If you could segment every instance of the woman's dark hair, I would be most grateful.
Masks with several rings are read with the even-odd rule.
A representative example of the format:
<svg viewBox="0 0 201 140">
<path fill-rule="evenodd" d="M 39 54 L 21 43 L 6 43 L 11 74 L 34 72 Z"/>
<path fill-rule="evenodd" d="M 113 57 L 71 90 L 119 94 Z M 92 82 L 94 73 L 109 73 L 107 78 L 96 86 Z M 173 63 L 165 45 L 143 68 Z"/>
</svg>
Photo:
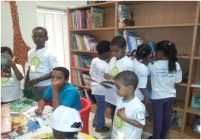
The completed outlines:
<svg viewBox="0 0 201 140">
<path fill-rule="evenodd" d="M 12 56 L 13 55 L 12 50 L 8 47 L 6 46 L 2 46 L 1 49 L 1 53 L 8 52 L 10 56 L 11 55 Z"/>
<path fill-rule="evenodd" d="M 56 67 L 52 69 L 54 70 L 62 72 L 66 80 L 67 79 L 69 78 L 69 71 L 64 67 Z"/>
<path fill-rule="evenodd" d="M 156 52 L 158 51 L 162 51 L 164 54 L 168 59 L 168 70 L 169 72 L 173 72 L 176 71 L 176 63 L 175 63 L 177 60 L 177 51 L 175 47 L 175 44 L 169 41 L 165 40 L 161 41 L 156 44 Z"/>
<path fill-rule="evenodd" d="M 110 42 L 105 40 L 103 40 L 99 42 L 96 47 L 96 50 L 98 54 L 103 54 L 107 52 L 110 52 L 111 51 L 110 46 Z"/>
<path fill-rule="evenodd" d="M 139 59 L 144 59 L 149 56 L 152 52 L 151 49 L 148 44 L 142 44 L 138 46 L 137 49 L 132 51 L 131 56 L 131 57 L 134 56 L 134 52 L 135 54 L 135 56 Z"/>
<path fill-rule="evenodd" d="M 111 40 L 111 45 L 117 46 L 117 47 L 122 49 L 126 48 L 126 39 L 125 41 L 124 37 L 120 36 L 116 36 L 112 38 L 114 39 Z"/>
</svg>

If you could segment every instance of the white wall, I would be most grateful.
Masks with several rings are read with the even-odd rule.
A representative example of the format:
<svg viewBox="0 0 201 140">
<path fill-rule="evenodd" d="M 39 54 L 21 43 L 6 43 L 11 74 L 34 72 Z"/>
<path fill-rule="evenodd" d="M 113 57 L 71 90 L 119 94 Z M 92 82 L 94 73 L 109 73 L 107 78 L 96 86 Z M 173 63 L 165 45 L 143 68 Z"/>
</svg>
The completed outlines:
<svg viewBox="0 0 201 140">
<path fill-rule="evenodd" d="M 32 29 L 37 26 L 36 9 L 37 7 L 36 2 L 32 1 L 17 1 L 17 5 L 19 17 L 20 26 L 21 30 L 22 36 L 27 44 L 27 45 L 31 47 L 35 47 L 31 37 L 32 35 Z M 1 46 L 8 46 L 11 48 L 13 48 L 13 31 L 11 14 L 10 10 L 10 6 L 8 2 L 2 2 L 1 0 Z"/>
<path fill-rule="evenodd" d="M 17 5 L 19 17 L 20 26 L 21 30 L 22 36 L 29 47 L 30 46 L 31 48 L 35 47 L 35 46 L 32 40 L 32 29 L 37 26 L 37 13 L 36 15 L 37 6 L 45 7 L 49 8 L 64 9 L 66 10 L 67 7 L 72 7 L 86 5 L 86 1 L 17 1 Z M 10 10 L 10 6 L 8 2 L 2 2 L 1 0 L 1 46 L 8 46 L 11 48 L 13 48 L 13 31 L 11 15 Z"/>
</svg>

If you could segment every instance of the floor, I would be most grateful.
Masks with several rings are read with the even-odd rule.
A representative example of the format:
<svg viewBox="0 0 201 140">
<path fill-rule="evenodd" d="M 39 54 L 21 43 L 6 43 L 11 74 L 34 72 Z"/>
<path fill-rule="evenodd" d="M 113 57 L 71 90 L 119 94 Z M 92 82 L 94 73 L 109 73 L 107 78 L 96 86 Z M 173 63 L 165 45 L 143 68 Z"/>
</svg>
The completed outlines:
<svg viewBox="0 0 201 140">
<path fill-rule="evenodd" d="M 111 128 L 109 132 L 103 132 L 99 133 L 95 132 L 95 128 L 92 126 L 93 116 L 94 118 L 94 113 L 91 112 L 90 114 L 89 121 L 89 134 L 95 138 L 98 139 L 109 139 L 111 138 L 111 134 L 112 124 L 111 119 L 110 119 L 106 117 L 105 116 L 105 120 L 106 126 L 107 126 Z M 151 137 L 151 134 L 146 132 L 143 132 L 142 137 L 142 139 L 147 139 L 150 135 Z"/>
</svg>

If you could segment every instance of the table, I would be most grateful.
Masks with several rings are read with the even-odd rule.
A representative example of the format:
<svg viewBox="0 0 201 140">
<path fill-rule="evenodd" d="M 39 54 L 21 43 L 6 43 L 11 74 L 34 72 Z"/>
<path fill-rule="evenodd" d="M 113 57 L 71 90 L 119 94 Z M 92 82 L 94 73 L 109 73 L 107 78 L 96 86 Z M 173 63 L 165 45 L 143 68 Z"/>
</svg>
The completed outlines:
<svg viewBox="0 0 201 140">
<path fill-rule="evenodd" d="M 1 134 L 1 138 L 4 139 L 14 138 L 21 139 L 49 139 L 54 138 L 52 128 L 50 127 L 50 123 L 52 112 L 52 107 L 50 106 L 45 106 L 45 108 L 43 112 L 43 116 L 39 116 L 35 115 L 34 111 L 37 107 L 37 104 L 34 104 L 34 106 L 25 111 L 24 111 L 17 115 L 10 115 L 12 113 L 8 112 L 10 111 L 9 106 L 8 104 L 4 104 L 1 109 L 4 120 L 6 120 L 10 123 L 6 123 L 7 125 L 7 130 L 5 130 L 6 127 L 2 126 L 4 132 Z M 14 125 L 13 121 L 20 119 L 20 120 L 24 120 L 26 118 L 25 120 L 28 120 L 31 122 L 35 122 L 33 123 L 36 124 L 33 128 L 37 128 L 30 131 L 21 135 L 18 132 L 16 135 L 16 131 L 13 132 L 9 132 L 9 130 L 11 131 L 11 121 L 9 121 L 7 120 L 11 120 L 10 117 L 10 116 L 12 117 L 12 127 L 16 126 Z M 78 134 L 78 139 L 94 139 L 93 137 L 87 134 L 80 132 Z M 2 118 L 1 125 L 2 125 L 3 120 Z M 37 127 L 37 126 L 36 121 L 37 122 L 39 127 Z M 29 131 L 29 128 L 25 128 L 28 129 Z M 29 124 L 28 122 L 27 125 Z M 21 118 L 19 117 L 23 117 Z"/>
</svg>

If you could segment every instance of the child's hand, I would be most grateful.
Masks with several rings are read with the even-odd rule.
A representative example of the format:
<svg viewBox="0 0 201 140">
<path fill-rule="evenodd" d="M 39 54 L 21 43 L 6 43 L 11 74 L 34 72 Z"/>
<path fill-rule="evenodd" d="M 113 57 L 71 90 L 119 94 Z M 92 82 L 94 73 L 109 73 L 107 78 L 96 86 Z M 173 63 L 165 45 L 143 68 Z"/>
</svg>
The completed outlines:
<svg viewBox="0 0 201 140">
<path fill-rule="evenodd" d="M 36 113 L 34 114 L 41 116 L 42 114 L 42 109 L 41 111 L 38 107 L 34 112 Z"/>
<path fill-rule="evenodd" d="M 58 91 L 62 88 L 63 84 L 61 80 L 53 80 L 52 83 L 53 90 L 54 90 Z"/>
<path fill-rule="evenodd" d="M 150 103 L 148 98 L 146 96 L 143 101 L 145 105 L 149 103 Z"/>
<path fill-rule="evenodd" d="M 7 66 L 13 67 L 16 66 L 14 61 L 11 59 L 9 61 L 8 59 Z"/>
<path fill-rule="evenodd" d="M 123 120 L 125 121 L 127 117 L 126 116 L 125 112 L 125 108 L 120 108 L 122 109 L 118 109 L 117 112 L 117 116 L 118 116 Z"/>
</svg>

